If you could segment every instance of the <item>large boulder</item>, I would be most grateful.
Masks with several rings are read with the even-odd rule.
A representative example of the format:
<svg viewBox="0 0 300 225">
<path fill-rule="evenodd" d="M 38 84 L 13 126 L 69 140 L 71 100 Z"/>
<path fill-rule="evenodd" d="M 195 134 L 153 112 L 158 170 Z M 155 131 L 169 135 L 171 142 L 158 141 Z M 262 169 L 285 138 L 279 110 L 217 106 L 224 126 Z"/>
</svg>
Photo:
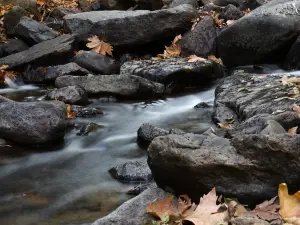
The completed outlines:
<svg viewBox="0 0 300 225">
<path fill-rule="evenodd" d="M 155 180 L 159 187 L 174 191 L 179 194 L 188 194 L 194 201 L 198 201 L 200 196 L 215 187 L 217 191 L 227 197 L 236 197 L 242 202 L 252 204 L 276 196 L 279 183 L 286 182 L 294 190 L 296 190 L 300 177 L 298 163 L 300 155 L 299 148 L 300 140 L 298 135 L 284 134 L 262 135 L 263 134 L 245 135 L 239 135 L 230 140 L 214 136 L 209 136 L 190 134 L 183 135 L 170 135 L 158 137 L 153 140 L 148 149 L 148 163 Z"/>
<path fill-rule="evenodd" d="M 300 36 L 298 36 L 297 40 L 294 42 L 289 51 L 286 57 L 284 64 L 284 68 L 288 70 L 293 70 L 300 69 Z"/>
<path fill-rule="evenodd" d="M 121 74 L 131 74 L 145 78 L 156 82 L 163 83 L 168 84 L 166 83 L 174 82 L 181 86 L 189 86 L 202 85 L 208 82 L 223 76 L 223 71 L 221 66 L 217 65 L 211 60 L 207 60 L 199 62 L 188 62 L 188 60 L 184 58 L 170 58 L 172 59 L 153 60 L 149 60 L 131 61 L 124 63 L 121 67 Z"/>
<path fill-rule="evenodd" d="M 88 94 L 94 94 L 111 95 L 130 98 L 132 97 L 139 98 L 148 97 L 159 96 L 163 94 L 165 89 L 164 85 L 150 81 L 146 79 L 137 76 L 129 75 L 104 75 L 96 76 L 90 75 L 88 76 L 64 76 L 57 78 L 55 83 L 57 87 L 64 87 L 72 85 L 76 85 L 80 86 L 85 89 Z"/>
<path fill-rule="evenodd" d="M 64 137 L 66 126 L 66 120 L 67 112 L 65 104 L 61 102 L 21 102 L 21 103 L 10 100 L 0 96 L 0 137 L 17 143 L 35 145 L 54 142 L 55 141 L 62 140 Z"/>
<path fill-rule="evenodd" d="M 263 62 L 272 62 L 283 59 L 292 44 L 299 34 L 300 32 L 300 26 L 299 21 L 300 17 L 299 13 L 300 7 L 300 0 L 289 0 L 285 1 L 279 0 L 274 0 L 256 9 L 247 15 L 240 19 L 235 23 L 222 31 L 217 38 L 217 47 L 219 56 L 221 57 L 225 65 L 231 66 L 253 64 Z"/>
<path fill-rule="evenodd" d="M 66 62 L 68 62 L 74 53 L 73 44 L 75 40 L 73 35 L 66 34 L 50 40 L 42 42 L 33 46 L 27 50 L 17 53 L 8 56 L 0 59 L 0 65 L 8 65 L 10 69 L 12 68 L 19 67 L 23 66 L 27 64 L 42 65 L 51 65 L 60 64 Z"/>
<path fill-rule="evenodd" d="M 145 209 L 149 204 L 155 200 L 160 200 L 166 198 L 169 194 L 165 192 L 159 188 L 149 188 L 134 198 L 124 203 L 114 211 L 108 215 L 95 221 L 92 225 L 123 225 L 127 224 L 134 225 L 139 225 L 144 224 L 150 220 L 155 219 L 147 213 Z"/>
<path fill-rule="evenodd" d="M 114 46 L 125 46 L 148 43 L 149 42 L 169 37 L 173 37 L 190 28 L 191 21 L 196 15 L 195 9 L 189 5 L 181 5 L 175 8 L 153 11 L 140 10 L 134 11 L 99 11 L 80 13 L 72 15 L 68 15 L 64 17 L 65 28 L 66 32 L 79 35 L 82 39 L 93 35 L 97 35 L 104 38 L 104 40 Z"/>
<path fill-rule="evenodd" d="M 3 26 L 5 30 L 6 34 L 10 35 L 14 35 L 14 30 L 15 26 L 19 23 L 20 19 L 24 16 L 29 16 L 30 13 L 25 10 L 24 8 L 17 6 L 10 10 L 4 15 L 3 22 Z"/>
<path fill-rule="evenodd" d="M 217 34 L 214 20 L 213 18 L 209 16 L 205 16 L 195 27 L 194 29 L 189 31 L 185 34 L 184 34 L 183 38 L 180 42 L 179 40 L 179 46 L 180 44 L 182 54 L 186 56 L 193 55 L 195 55 L 205 57 L 209 55 L 216 55 L 216 38 Z"/>
<path fill-rule="evenodd" d="M 29 47 L 25 42 L 19 39 L 10 39 L 5 43 L 1 45 L 0 46 L 1 51 L 0 49 L 1 55 L 0 53 L 0 58 L 3 57 L 7 56 L 11 54 L 17 53 L 28 49 Z"/>
</svg>

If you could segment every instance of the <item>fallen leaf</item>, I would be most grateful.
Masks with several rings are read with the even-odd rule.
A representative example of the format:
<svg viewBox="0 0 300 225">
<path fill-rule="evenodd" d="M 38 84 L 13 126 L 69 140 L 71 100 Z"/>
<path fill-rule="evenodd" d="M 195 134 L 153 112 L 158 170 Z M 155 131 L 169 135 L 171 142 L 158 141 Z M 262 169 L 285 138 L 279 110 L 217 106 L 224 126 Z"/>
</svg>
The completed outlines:
<svg viewBox="0 0 300 225">
<path fill-rule="evenodd" d="M 230 26 L 234 24 L 235 22 L 236 24 L 236 20 L 227 20 L 226 23 L 227 26 Z"/>
<path fill-rule="evenodd" d="M 217 58 L 213 55 L 209 55 L 211 56 L 208 56 L 208 60 L 209 59 L 215 62 L 215 63 L 223 65 L 223 63 L 221 59 L 222 58 Z"/>
<path fill-rule="evenodd" d="M 76 113 L 72 111 L 71 110 L 71 105 L 69 104 L 67 104 L 67 118 L 72 119 L 77 117 Z"/>
<path fill-rule="evenodd" d="M 284 85 L 295 84 L 299 84 L 300 82 L 300 77 L 292 77 L 290 78 L 286 75 L 284 75 L 281 79 L 282 84 Z"/>
<path fill-rule="evenodd" d="M 245 15 L 250 13 L 251 11 L 249 8 L 243 11 Z"/>
<path fill-rule="evenodd" d="M 175 45 L 178 41 L 183 39 L 182 35 L 180 34 L 181 35 L 177 35 L 172 42 L 172 45 Z"/>
<path fill-rule="evenodd" d="M 88 39 L 89 42 L 85 45 L 89 48 L 93 50 L 90 50 L 98 53 L 102 55 L 106 55 L 107 54 L 111 56 L 112 56 L 112 51 L 113 49 L 111 45 L 107 43 L 100 39 L 99 38 L 98 36 L 94 35 L 92 37 Z"/>
<path fill-rule="evenodd" d="M 172 45 L 168 47 L 169 46 L 165 46 L 165 49 L 163 54 L 158 54 L 158 57 L 165 58 L 173 58 L 180 57 L 181 50 L 180 46 L 175 44 L 176 45 Z"/>
<path fill-rule="evenodd" d="M 216 204 L 218 197 L 216 194 L 216 191 L 214 187 L 208 194 L 200 198 L 200 202 L 199 204 L 193 213 L 185 218 L 183 221 L 189 221 L 193 223 L 195 225 L 214 225 L 226 222 L 228 219 L 228 215 L 229 217 L 227 210 L 226 211 L 218 212 L 219 208 L 223 205 L 218 205 Z"/>
<path fill-rule="evenodd" d="M 281 216 L 285 221 L 289 218 L 296 218 L 300 219 L 300 191 L 297 192 L 293 195 L 289 195 L 287 185 L 284 183 L 280 183 L 282 184 L 279 184 L 278 194 L 280 202 L 280 208 L 279 212 Z"/>
<path fill-rule="evenodd" d="M 36 4 L 40 6 L 42 6 L 46 5 L 46 4 L 48 0 L 36 0 Z"/>
<path fill-rule="evenodd" d="M 264 220 L 271 221 L 280 219 L 280 216 L 278 212 L 279 206 L 279 205 L 275 203 L 275 201 L 277 198 L 277 196 L 275 196 L 275 197 L 268 201 L 264 201 L 264 202 L 256 206 L 254 210 L 252 211 L 255 215 Z"/>
<path fill-rule="evenodd" d="M 218 126 L 223 129 L 231 129 L 234 127 L 232 125 L 228 124 L 226 125 L 221 123 L 217 123 Z"/>
<path fill-rule="evenodd" d="M 172 209 L 172 204 L 173 198 L 174 197 L 170 196 L 168 198 L 160 200 L 155 200 L 147 206 L 146 211 L 148 213 L 153 216 L 157 217 L 161 220 L 162 220 L 166 217 L 174 213 L 174 209 Z"/>
<path fill-rule="evenodd" d="M 293 104 L 293 109 L 292 107 L 293 111 L 295 111 L 299 116 L 300 112 L 300 106 L 299 106 L 295 104 Z"/>
<path fill-rule="evenodd" d="M 294 127 L 293 127 L 289 129 L 288 128 L 288 133 L 291 134 L 296 134 L 297 132 L 298 126 Z"/>
<path fill-rule="evenodd" d="M 195 55 L 192 55 L 187 57 L 189 63 L 190 62 L 203 62 L 207 61 L 207 59 L 200 57 L 199 57 Z"/>
</svg>

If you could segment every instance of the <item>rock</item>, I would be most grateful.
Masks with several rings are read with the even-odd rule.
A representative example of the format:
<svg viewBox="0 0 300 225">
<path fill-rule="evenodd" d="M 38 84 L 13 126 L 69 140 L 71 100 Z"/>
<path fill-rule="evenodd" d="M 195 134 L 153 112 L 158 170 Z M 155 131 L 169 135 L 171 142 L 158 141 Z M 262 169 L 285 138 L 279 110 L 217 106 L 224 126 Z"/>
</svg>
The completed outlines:
<svg viewBox="0 0 300 225">
<path fill-rule="evenodd" d="M 139 195 L 132 199 L 124 203 L 114 211 L 108 215 L 95 221 L 92 225 L 122 225 L 126 224 L 135 225 L 139 225 L 144 224 L 148 221 L 153 219 L 145 210 L 148 204 L 155 200 L 160 200 L 165 198 L 169 195 L 161 189 L 157 188 L 151 188 L 146 190 Z"/>
<path fill-rule="evenodd" d="M 298 22 L 298 12 L 300 9 L 300 1 L 298 0 L 281 1 L 277 0 L 274 0 L 258 8 L 242 18 L 232 25 L 221 31 L 217 38 L 217 47 L 219 56 L 221 57 L 225 65 L 230 66 L 252 64 L 256 64 L 262 62 L 273 62 L 284 58 L 287 50 L 290 48 L 293 42 L 300 33 L 300 25 Z"/>
<path fill-rule="evenodd" d="M 288 70 L 293 70 L 300 69 L 300 56 L 299 52 L 300 44 L 300 36 L 298 36 L 297 40 L 294 42 L 289 51 L 286 57 L 284 64 L 284 68 Z"/>
<path fill-rule="evenodd" d="M 155 182 L 151 182 L 149 183 L 142 183 L 136 186 L 129 190 L 128 190 L 127 194 L 134 195 L 138 195 L 144 191 L 150 188 L 157 188 L 157 186 Z"/>
<path fill-rule="evenodd" d="M 75 113 L 77 117 L 91 117 L 96 116 L 100 114 L 103 114 L 103 111 L 99 109 L 92 107 L 86 107 L 74 105 L 72 105 L 71 108 L 71 112 L 74 112 Z"/>
<path fill-rule="evenodd" d="M 198 7 L 198 3 L 197 0 L 173 0 L 169 7 L 176 7 L 180 5 L 187 4 L 191 5 L 192 6 L 196 9 Z"/>
<path fill-rule="evenodd" d="M 57 78 L 55 83 L 57 87 L 63 87 L 71 85 L 76 85 L 80 86 L 86 90 L 88 94 L 95 94 L 110 95 L 130 98 L 135 97 L 139 98 L 146 97 L 161 96 L 164 92 L 164 85 L 150 81 L 140 77 L 129 75 L 106 75 L 96 76 L 90 75 L 85 77 L 75 76 L 64 76 Z"/>
<path fill-rule="evenodd" d="M 50 28 L 45 25 L 40 23 L 35 20 L 32 19 L 25 16 L 23 16 L 19 21 L 19 22 L 15 27 L 13 33 L 16 36 L 27 42 L 28 44 L 33 45 L 45 41 L 50 40 L 58 36 L 58 34 Z"/>
<path fill-rule="evenodd" d="M 12 68 L 19 67 L 23 66 L 27 64 L 42 65 L 53 65 L 66 62 L 72 57 L 73 53 L 73 44 L 75 40 L 73 35 L 62 35 L 58 37 L 38 44 L 33 46 L 27 50 L 17 53 L 8 56 L 0 59 L 0 65 L 8 65 L 10 69 Z"/>
<path fill-rule="evenodd" d="M 16 102 L 0 96 L 0 108 L 1 112 L 0 119 L 0 137 L 17 143 L 24 144 L 36 145 L 58 141 L 63 139 L 64 137 L 66 126 L 66 107 L 64 103 L 60 102 Z"/>
<path fill-rule="evenodd" d="M 261 132 L 261 134 L 268 135 L 284 133 L 286 133 L 285 129 L 276 121 L 274 120 L 269 120 L 267 121 L 266 122 L 266 126 Z"/>
<path fill-rule="evenodd" d="M 151 171 L 147 164 L 146 160 L 140 160 L 136 161 L 130 161 L 125 163 L 121 165 L 116 166 L 110 169 L 109 172 L 115 179 L 125 182 L 141 182 L 139 181 L 145 182 L 149 181 L 153 179 L 152 176 Z"/>
<path fill-rule="evenodd" d="M 57 100 L 62 101 L 68 104 L 87 105 L 89 102 L 87 93 L 81 87 L 77 86 L 69 86 L 64 88 L 56 89 L 52 90 L 47 93 L 47 98 L 53 100 Z"/>
<path fill-rule="evenodd" d="M 161 0 L 134 0 L 134 1 L 137 5 L 139 9 L 156 10 L 157 10 L 161 9 L 163 5 L 163 1 Z M 121 2 L 123 1 L 118 1 Z"/>
<path fill-rule="evenodd" d="M 170 58 L 172 59 L 152 60 L 145 60 L 125 62 L 121 67 L 121 74 L 132 74 L 138 76 L 157 82 L 166 84 L 172 82 L 176 83 L 180 86 L 193 86 L 206 83 L 215 79 L 219 78 L 223 76 L 222 69 L 217 65 L 213 62 L 209 60 L 202 62 L 196 62 L 190 63 L 184 58 Z"/>
<path fill-rule="evenodd" d="M 10 39 L 5 43 L 0 46 L 0 47 L 2 54 L 0 54 L 0 58 L 3 57 L 16 53 L 23 51 L 28 49 L 29 47 L 25 42 L 19 39 Z"/>
<path fill-rule="evenodd" d="M 189 134 L 183 135 L 168 135 L 155 138 L 151 143 L 148 149 L 148 163 L 154 178 L 158 186 L 162 188 L 171 189 L 178 194 L 187 194 L 195 201 L 199 200 L 200 196 L 215 187 L 218 193 L 230 197 L 236 197 L 245 204 L 255 204 L 274 197 L 277 193 L 278 183 L 287 182 L 293 190 L 297 190 L 299 169 L 297 162 L 299 155 L 298 147 L 300 140 L 297 135 L 285 134 L 261 135 L 239 135 L 230 140 L 224 138 L 201 135 Z"/>
<path fill-rule="evenodd" d="M 198 104 L 194 106 L 194 108 L 199 109 L 207 108 L 211 108 L 212 106 L 205 102 L 202 102 L 198 103 Z"/>
<path fill-rule="evenodd" d="M 243 10 L 249 9 L 252 10 L 270 1 L 271 0 L 212 0 L 212 3 L 219 6 L 227 6 L 228 4 L 232 4 L 238 7 Z"/>
<path fill-rule="evenodd" d="M 58 6 L 60 7 L 57 7 L 51 12 L 51 16 L 58 19 L 62 19 L 63 17 L 67 15 L 72 14 L 80 13 L 80 11 L 78 9 L 74 8 L 66 8 L 62 6 Z"/>
<path fill-rule="evenodd" d="M 66 32 L 79 35 L 82 38 L 86 38 L 92 35 L 97 35 L 103 37 L 105 41 L 114 46 L 126 46 L 126 47 L 139 44 L 144 44 L 152 41 L 159 40 L 169 37 L 173 37 L 186 30 L 190 27 L 190 22 L 196 15 L 196 11 L 189 5 L 182 5 L 174 8 L 154 11 L 146 11 L 142 10 L 134 11 L 100 11 L 80 13 L 72 15 L 68 15 L 64 17 L 65 27 Z M 140 24 L 144 24 L 141 29 Z"/>
<path fill-rule="evenodd" d="M 17 6 L 9 10 L 4 16 L 3 23 L 4 29 L 5 27 L 5 31 L 8 35 L 12 35 L 14 34 L 14 30 L 15 26 L 19 23 L 20 19 L 24 16 L 29 16 L 29 12 L 28 12 L 21 7 Z"/>
<path fill-rule="evenodd" d="M 37 7 L 36 0 L 1 0 L 0 5 L 0 6 L 5 5 L 7 5 L 11 4 L 15 6 L 24 8 L 26 10 L 30 11 L 32 13 L 37 12 Z"/>
<path fill-rule="evenodd" d="M 50 66 L 46 67 L 41 67 L 29 69 L 23 72 L 23 76 L 25 80 L 31 83 L 40 83 L 53 81 L 58 77 L 66 75 L 71 75 L 82 76 L 90 74 L 90 71 L 87 70 L 79 66 L 75 63 L 71 62 L 63 65 Z"/>
<path fill-rule="evenodd" d="M 181 51 L 184 56 L 195 55 L 203 57 L 207 57 L 209 55 L 216 55 L 216 38 L 217 34 L 216 30 L 215 23 L 212 17 L 208 16 L 205 16 L 195 27 L 195 29 L 187 32 L 188 33 L 184 34 L 183 39 L 179 42 L 180 48 L 181 46 Z"/>
<path fill-rule="evenodd" d="M 281 112 L 294 112 L 292 108 L 294 103 L 300 100 L 300 96 L 296 97 L 296 100 L 288 99 L 287 94 L 291 88 L 282 84 L 279 76 L 250 74 L 238 71 L 231 76 L 225 79 L 222 83 L 217 86 L 215 94 L 215 103 L 214 114 L 213 116 L 215 121 L 224 124 L 229 118 L 233 120 L 233 124 L 234 128 L 240 122 L 259 114 L 277 114 Z M 288 128 L 284 126 L 286 130 Z"/>
<path fill-rule="evenodd" d="M 228 5 L 221 11 L 219 15 L 219 19 L 232 20 L 237 20 L 245 15 L 244 14 L 244 13 L 235 6 L 231 4 Z"/>
<path fill-rule="evenodd" d="M 138 129 L 137 134 L 137 141 L 140 145 L 144 146 L 148 146 L 155 137 L 167 135 L 169 133 L 168 131 L 154 126 L 148 123 L 145 123 Z"/>
<path fill-rule="evenodd" d="M 89 134 L 90 132 L 94 132 L 98 130 L 98 128 L 103 127 L 95 123 L 90 122 L 92 123 L 89 123 L 83 126 L 80 130 L 76 135 L 81 136 L 85 136 Z"/>
<path fill-rule="evenodd" d="M 63 26 L 63 21 L 62 19 L 58 19 L 50 17 L 43 23 L 47 26 L 57 31 L 59 31 L 63 29 L 64 25 Z"/>
<path fill-rule="evenodd" d="M 74 56 L 73 61 L 79 65 L 80 66 L 98 74 L 118 74 L 120 70 L 120 64 L 115 61 L 115 60 L 103 55 L 98 54 L 95 52 L 82 52 Z"/>
</svg>

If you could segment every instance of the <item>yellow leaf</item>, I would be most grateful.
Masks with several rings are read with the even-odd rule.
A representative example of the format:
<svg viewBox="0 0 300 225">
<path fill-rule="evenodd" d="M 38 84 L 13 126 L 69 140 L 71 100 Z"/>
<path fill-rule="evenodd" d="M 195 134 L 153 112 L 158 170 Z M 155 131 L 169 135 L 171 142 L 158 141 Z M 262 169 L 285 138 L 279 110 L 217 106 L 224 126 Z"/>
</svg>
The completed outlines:
<svg viewBox="0 0 300 225">
<path fill-rule="evenodd" d="M 94 35 L 92 37 L 88 39 L 89 42 L 85 45 L 89 48 L 93 50 L 92 51 L 96 52 L 102 55 L 106 55 L 107 54 L 111 56 L 112 56 L 112 51 L 113 49 L 111 45 L 107 43 L 100 39 L 99 38 L 98 36 Z"/>
<path fill-rule="evenodd" d="M 187 57 L 189 63 L 190 62 L 203 62 L 207 61 L 207 59 L 200 57 L 199 57 L 195 55 L 192 55 Z"/>
<path fill-rule="evenodd" d="M 225 129 L 232 129 L 233 128 L 232 125 L 228 124 L 227 125 L 225 124 L 217 123 L 220 128 Z"/>
<path fill-rule="evenodd" d="M 300 218 L 300 191 L 297 192 L 293 195 L 289 195 L 287 185 L 284 183 L 280 183 L 282 184 L 279 184 L 278 194 L 280 202 L 280 208 L 279 212 L 281 216 L 285 220 L 289 218 Z"/>
<path fill-rule="evenodd" d="M 299 84 L 300 82 L 300 78 L 298 77 L 292 77 L 290 78 L 286 75 L 284 75 L 281 79 L 282 84 L 284 85 L 295 84 Z"/>
<path fill-rule="evenodd" d="M 208 60 L 209 59 L 215 62 L 215 63 L 223 65 L 223 63 L 221 59 L 222 58 L 217 58 L 213 55 L 209 55 L 211 56 L 208 56 Z"/>
<path fill-rule="evenodd" d="M 296 134 L 298 127 L 297 125 L 296 127 L 295 127 L 288 129 L 288 133 L 291 134 Z"/>
<path fill-rule="evenodd" d="M 180 40 L 182 40 L 182 35 L 180 34 L 181 35 L 177 35 L 172 42 L 172 45 L 174 45 Z"/>
</svg>

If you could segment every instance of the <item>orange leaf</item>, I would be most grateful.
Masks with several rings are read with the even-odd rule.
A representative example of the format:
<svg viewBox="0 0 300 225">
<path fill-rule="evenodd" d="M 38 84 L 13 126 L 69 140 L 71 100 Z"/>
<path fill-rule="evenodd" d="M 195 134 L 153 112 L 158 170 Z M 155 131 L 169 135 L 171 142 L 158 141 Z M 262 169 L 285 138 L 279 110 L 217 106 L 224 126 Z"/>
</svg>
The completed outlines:
<svg viewBox="0 0 300 225">
<path fill-rule="evenodd" d="M 160 200 L 156 200 L 149 204 L 146 209 L 147 213 L 148 213 L 152 215 L 161 219 L 162 220 L 167 216 L 171 215 L 172 213 L 172 209 L 171 211 L 173 198 L 174 197 L 170 196 L 168 198 Z"/>
<path fill-rule="evenodd" d="M 72 111 L 71 110 L 71 105 L 69 104 L 67 104 L 67 118 L 72 119 L 77 117 L 76 113 Z"/>
<path fill-rule="evenodd" d="M 279 184 L 278 194 L 280 202 L 280 208 L 279 212 L 282 218 L 286 219 L 287 218 L 292 218 L 294 217 L 300 219 L 300 191 L 297 192 L 293 195 L 289 195 L 287 185 L 284 183 L 280 183 L 282 184 Z"/>
<path fill-rule="evenodd" d="M 187 57 L 189 63 L 190 62 L 203 62 L 207 61 L 207 59 L 200 57 L 199 57 L 195 55 L 192 55 Z"/>
<path fill-rule="evenodd" d="M 249 14 L 251 11 L 249 8 L 243 11 L 245 15 L 246 14 Z"/>
<path fill-rule="evenodd" d="M 175 45 L 178 41 L 183 39 L 181 34 L 179 35 L 177 35 L 172 42 L 172 45 Z"/>
<path fill-rule="evenodd" d="M 208 56 L 208 60 L 209 59 L 215 62 L 215 63 L 223 65 L 223 63 L 221 59 L 222 58 L 217 58 L 213 55 L 209 55 L 211 56 Z"/>
<path fill-rule="evenodd" d="M 220 128 L 225 129 L 232 129 L 233 128 L 232 125 L 228 124 L 227 125 L 219 123 L 217 123 Z"/>
<path fill-rule="evenodd" d="M 93 50 L 92 51 L 96 52 L 102 55 L 106 55 L 107 54 L 111 56 L 113 56 L 112 51 L 113 51 L 113 47 L 108 43 L 104 42 L 103 40 L 99 39 L 99 37 L 95 35 L 92 36 L 92 37 L 88 39 L 89 42 L 85 45 L 89 48 Z"/>
<path fill-rule="evenodd" d="M 40 6 L 42 6 L 46 4 L 48 0 L 36 0 L 36 4 Z"/>
<path fill-rule="evenodd" d="M 293 127 L 289 129 L 288 128 L 288 133 L 291 134 L 296 134 L 297 132 L 298 126 L 294 127 Z"/>
</svg>

